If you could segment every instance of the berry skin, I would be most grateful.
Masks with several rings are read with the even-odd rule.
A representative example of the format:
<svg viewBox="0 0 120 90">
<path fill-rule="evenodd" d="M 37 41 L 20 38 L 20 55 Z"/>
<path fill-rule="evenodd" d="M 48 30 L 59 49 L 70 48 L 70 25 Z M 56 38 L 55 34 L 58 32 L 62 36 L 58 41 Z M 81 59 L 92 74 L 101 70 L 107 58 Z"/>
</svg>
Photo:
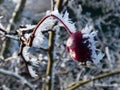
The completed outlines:
<svg viewBox="0 0 120 90">
<path fill-rule="evenodd" d="M 84 38 L 82 33 L 79 31 L 76 32 L 71 34 L 67 41 L 67 51 L 73 60 L 83 63 L 87 63 L 85 62 L 88 61 L 88 60 L 92 62 L 91 58 L 92 52 L 90 48 L 88 47 L 90 43 L 88 39 L 89 38 Z"/>
</svg>

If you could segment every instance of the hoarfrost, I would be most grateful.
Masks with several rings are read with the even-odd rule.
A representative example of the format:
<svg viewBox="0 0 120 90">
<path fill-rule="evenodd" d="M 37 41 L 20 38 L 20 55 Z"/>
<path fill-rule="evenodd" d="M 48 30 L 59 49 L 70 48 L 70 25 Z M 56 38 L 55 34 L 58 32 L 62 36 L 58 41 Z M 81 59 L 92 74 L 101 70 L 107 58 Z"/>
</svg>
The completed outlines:
<svg viewBox="0 0 120 90">
<path fill-rule="evenodd" d="M 28 49 L 31 48 L 27 46 L 23 48 L 23 52 L 22 53 L 26 61 L 29 61 L 30 60 L 29 55 L 31 54 L 28 53 Z"/>
<path fill-rule="evenodd" d="M 96 45 L 95 36 L 97 35 L 97 31 L 93 31 L 93 26 L 91 25 L 86 25 L 86 27 L 82 30 L 80 31 L 83 33 L 83 37 L 86 38 L 88 38 L 89 42 L 90 42 L 89 47 L 92 51 L 92 56 L 91 56 L 94 63 L 96 64 L 103 58 L 104 54 L 98 49 L 97 50 L 95 43 Z"/>
<path fill-rule="evenodd" d="M 76 30 L 74 23 L 69 19 L 69 15 L 67 11 L 66 11 L 64 15 L 62 15 L 57 11 L 59 10 L 55 10 L 52 12 L 50 13 L 56 16 L 62 20 L 69 29 L 70 31 L 74 33 Z"/>
<path fill-rule="evenodd" d="M 34 71 L 32 66 L 28 66 L 29 71 L 31 76 L 33 77 L 37 77 L 38 76 L 35 71 Z"/>
<path fill-rule="evenodd" d="M 45 20 L 44 21 L 42 24 L 37 27 L 37 29 L 35 33 L 35 37 L 33 41 L 33 47 L 38 47 L 38 48 L 42 47 L 47 48 L 48 44 L 48 40 L 47 39 L 43 34 L 42 32 L 45 31 L 47 31 L 51 29 L 54 24 L 56 20 L 53 20 L 53 19 L 49 17 L 50 18 L 48 18 Z"/>
</svg>

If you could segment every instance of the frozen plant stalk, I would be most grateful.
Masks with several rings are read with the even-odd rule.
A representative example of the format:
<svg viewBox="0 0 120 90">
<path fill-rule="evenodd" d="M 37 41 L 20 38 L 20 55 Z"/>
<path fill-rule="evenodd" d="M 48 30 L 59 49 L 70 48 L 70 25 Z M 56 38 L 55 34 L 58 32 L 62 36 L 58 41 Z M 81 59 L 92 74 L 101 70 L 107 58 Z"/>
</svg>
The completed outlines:
<svg viewBox="0 0 120 90">
<path fill-rule="evenodd" d="M 41 32 L 42 29 L 45 28 L 45 25 L 41 25 L 44 24 L 43 22 L 50 17 L 54 17 L 50 20 L 55 20 L 55 19 L 59 21 L 60 23 L 61 24 L 57 24 L 60 25 L 62 24 L 66 31 L 68 32 L 69 36 L 69 37 L 66 44 L 67 51 L 69 55 L 70 55 L 73 60 L 86 64 L 87 61 L 90 61 L 94 63 L 98 63 L 103 57 L 104 56 L 98 48 L 97 50 L 95 43 L 96 45 L 96 43 L 95 39 L 94 39 L 97 34 L 97 32 L 93 30 L 93 27 L 91 26 L 86 25 L 86 26 L 83 30 L 79 31 L 75 29 L 74 22 L 73 24 L 71 20 L 70 20 L 68 16 L 70 15 L 67 12 L 63 15 L 62 15 L 56 10 L 54 11 L 49 14 L 48 14 L 41 20 L 33 31 L 30 37 L 28 38 L 32 41 L 31 42 L 29 46 L 40 47 L 38 46 L 42 44 L 40 43 L 44 43 L 44 37 Z M 31 63 L 34 63 L 35 59 L 34 61 Z M 35 74 L 34 76 L 36 76 Z"/>
</svg>

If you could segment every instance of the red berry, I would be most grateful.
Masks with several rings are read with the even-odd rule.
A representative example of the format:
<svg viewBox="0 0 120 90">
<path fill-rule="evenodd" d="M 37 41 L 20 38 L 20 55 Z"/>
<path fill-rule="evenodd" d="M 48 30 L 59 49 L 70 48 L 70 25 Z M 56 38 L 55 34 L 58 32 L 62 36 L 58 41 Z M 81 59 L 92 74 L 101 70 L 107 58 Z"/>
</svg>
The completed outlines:
<svg viewBox="0 0 120 90">
<path fill-rule="evenodd" d="M 90 48 L 89 47 L 90 42 L 89 42 L 88 38 L 84 38 L 82 33 L 79 31 L 76 32 L 72 34 L 71 35 L 68 39 L 67 42 L 67 50 L 69 54 L 73 60 L 78 61 L 82 63 L 87 63 L 85 62 L 89 60 L 90 61 L 92 61 L 91 58 L 92 52 Z"/>
</svg>

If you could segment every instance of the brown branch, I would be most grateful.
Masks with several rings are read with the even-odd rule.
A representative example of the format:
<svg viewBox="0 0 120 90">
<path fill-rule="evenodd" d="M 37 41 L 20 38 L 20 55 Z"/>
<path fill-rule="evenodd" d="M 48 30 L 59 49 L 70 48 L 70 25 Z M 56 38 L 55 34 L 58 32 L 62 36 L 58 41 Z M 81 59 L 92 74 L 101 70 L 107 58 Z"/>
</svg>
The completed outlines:
<svg viewBox="0 0 120 90">
<path fill-rule="evenodd" d="M 49 44 L 48 57 L 48 63 L 47 68 L 46 75 L 50 77 L 50 78 L 47 83 L 46 88 L 46 90 L 51 90 L 51 85 L 52 87 L 51 83 L 52 85 L 52 79 L 53 81 L 52 76 L 53 62 L 53 55 L 54 41 L 54 31 L 50 31 L 49 34 Z"/>
<path fill-rule="evenodd" d="M 72 85 L 68 85 L 67 90 L 74 90 L 79 87 L 92 81 L 93 81 L 104 78 L 110 76 L 118 74 L 120 74 L 120 70 L 117 71 L 109 72 L 104 73 L 94 77 L 95 78 L 89 78 L 85 80 L 76 82 L 71 84 Z"/>
<path fill-rule="evenodd" d="M 54 9 L 54 0 L 51 0 L 51 11 L 55 10 Z"/>
<path fill-rule="evenodd" d="M 50 32 L 49 30 L 49 43 L 48 56 L 48 63 L 47 68 L 46 75 L 50 77 L 50 78 L 47 83 L 46 88 L 46 90 L 52 90 L 52 85 L 53 87 L 52 83 L 53 85 L 53 77 L 52 79 L 53 75 L 52 77 L 53 73 L 52 75 L 53 71 L 52 72 L 53 68 L 53 56 L 54 42 L 54 36 L 55 32 L 51 30 Z M 59 12 L 61 12 L 61 8 L 63 0 L 57 0 L 56 5 L 57 9 L 58 7 Z M 54 0 L 51 0 L 51 11 L 55 10 L 54 9 Z M 52 27 L 51 29 L 53 29 L 53 27 L 58 23 L 55 23 Z"/>
<path fill-rule="evenodd" d="M 23 37 L 24 38 L 21 37 L 20 39 L 21 43 L 19 51 L 18 56 L 22 56 L 20 57 L 22 58 L 25 65 L 25 68 L 27 73 L 30 78 L 31 76 L 31 75 L 29 71 L 28 66 L 29 62 L 26 61 L 22 52 L 23 52 L 23 48 L 26 46 L 26 42 L 27 40 Z"/>
<path fill-rule="evenodd" d="M 62 11 L 64 6 L 63 5 L 63 1 L 65 0 L 56 0 L 56 8 L 58 9 L 59 13 Z"/>
<path fill-rule="evenodd" d="M 52 27 L 50 32 L 49 30 L 49 40 L 48 47 L 49 45 L 48 50 L 48 63 L 47 68 L 46 75 L 50 77 L 50 78 L 47 83 L 46 86 L 46 90 L 52 90 L 52 88 L 51 88 L 53 83 L 52 82 L 53 80 L 52 75 L 53 71 L 52 73 L 53 65 L 53 56 L 54 42 L 54 36 L 55 32 L 51 30 L 53 29 L 56 24 L 57 26 L 57 21 Z M 54 0 L 51 0 L 51 11 L 55 10 L 54 9 Z"/>
</svg>

